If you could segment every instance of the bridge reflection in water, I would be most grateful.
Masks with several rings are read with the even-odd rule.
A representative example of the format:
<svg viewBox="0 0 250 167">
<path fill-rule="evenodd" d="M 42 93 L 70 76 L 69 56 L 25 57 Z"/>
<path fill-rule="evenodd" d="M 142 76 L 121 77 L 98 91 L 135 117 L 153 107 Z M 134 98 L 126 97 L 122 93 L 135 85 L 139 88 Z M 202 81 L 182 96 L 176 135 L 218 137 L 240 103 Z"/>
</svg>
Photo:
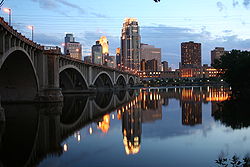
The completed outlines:
<svg viewBox="0 0 250 167">
<path fill-rule="evenodd" d="M 51 104 L 38 104 L 30 105 L 26 104 L 12 105 L 2 105 L 5 112 L 5 121 L 0 121 L 0 166 L 36 166 L 43 160 L 50 156 L 59 156 L 69 149 L 65 140 L 73 135 L 80 141 L 81 137 L 79 131 L 84 127 L 88 127 L 88 133 L 92 134 L 95 130 L 99 130 L 103 133 L 109 133 L 111 119 L 116 119 L 121 120 L 122 126 L 121 132 L 123 136 L 123 143 L 126 154 L 138 154 L 141 148 L 142 123 L 150 123 L 162 119 L 162 105 L 167 106 L 170 99 L 176 99 L 180 100 L 180 105 L 182 109 L 182 126 L 194 126 L 202 123 L 202 102 L 206 103 L 210 101 L 212 106 L 212 111 L 217 109 L 216 103 L 227 99 L 230 95 L 222 88 L 185 88 L 151 89 L 146 89 L 111 92 L 99 92 L 95 95 L 85 96 L 65 95 L 63 103 Z"/>
</svg>

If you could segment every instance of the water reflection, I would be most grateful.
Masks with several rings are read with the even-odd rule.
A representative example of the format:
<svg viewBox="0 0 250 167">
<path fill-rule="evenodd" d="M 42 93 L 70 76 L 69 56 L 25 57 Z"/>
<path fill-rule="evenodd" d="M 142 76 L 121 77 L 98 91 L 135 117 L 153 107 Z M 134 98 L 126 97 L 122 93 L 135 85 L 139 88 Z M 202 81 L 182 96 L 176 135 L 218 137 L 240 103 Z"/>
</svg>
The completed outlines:
<svg viewBox="0 0 250 167">
<path fill-rule="evenodd" d="M 230 127 L 234 129 L 238 129 L 245 128 L 250 126 L 250 120 L 246 118 L 248 118 L 250 117 L 249 106 L 249 96 L 236 96 L 238 97 L 234 97 L 229 100 L 228 100 L 216 105 L 213 105 L 213 110 L 212 115 L 215 119 L 220 121 L 225 125 Z"/>
<path fill-rule="evenodd" d="M 238 101 L 232 102 L 223 102 L 223 107 L 221 102 L 229 98 L 229 91 L 225 88 L 221 87 L 217 88 L 207 87 L 195 87 L 191 88 L 146 89 L 112 92 L 99 92 L 94 96 L 65 96 L 63 104 L 37 105 L 3 105 L 5 112 L 5 121 L 0 122 L 0 161 L 3 166 L 35 166 L 49 157 L 63 157 L 64 154 L 68 153 L 77 148 L 73 147 L 71 139 L 75 141 L 79 144 L 93 136 L 93 141 L 95 136 L 101 135 L 104 136 L 114 132 L 113 126 L 117 127 L 121 126 L 117 135 L 122 135 L 119 139 L 123 144 L 121 148 L 126 155 L 140 155 L 146 145 L 142 142 L 148 137 L 160 135 L 160 137 L 182 134 L 190 134 L 190 129 L 194 129 L 204 124 L 204 116 L 203 105 L 207 104 L 211 105 L 211 114 L 215 119 L 220 121 L 233 128 L 249 127 L 249 121 L 246 121 L 249 115 L 238 115 L 241 113 L 236 113 L 232 114 L 235 108 L 228 104 L 238 104 Z M 175 111 L 171 113 L 165 109 L 169 107 Z M 244 107 L 240 103 L 238 107 Z M 114 143 L 114 147 L 120 147 Z M 97 139 L 98 143 L 103 141 Z M 176 105 L 172 106 L 173 101 Z M 12 160 L 14 155 L 15 161 Z M 173 118 L 167 120 L 165 118 Z M 116 154 L 112 156 L 120 156 Z"/>
<path fill-rule="evenodd" d="M 137 100 L 133 100 L 135 101 L 132 101 L 125 106 L 125 111 L 123 107 L 122 110 L 122 124 L 123 142 L 126 154 L 134 154 L 138 153 L 140 149 L 141 137 L 142 129 L 141 114 L 141 110 L 138 103 L 136 105 Z"/>
</svg>

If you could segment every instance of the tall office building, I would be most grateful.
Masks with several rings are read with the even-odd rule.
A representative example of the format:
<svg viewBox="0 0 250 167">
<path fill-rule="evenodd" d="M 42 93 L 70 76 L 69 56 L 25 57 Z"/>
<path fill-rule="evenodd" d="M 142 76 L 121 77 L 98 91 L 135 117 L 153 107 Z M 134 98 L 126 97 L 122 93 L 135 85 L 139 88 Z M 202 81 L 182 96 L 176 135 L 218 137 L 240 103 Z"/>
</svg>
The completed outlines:
<svg viewBox="0 0 250 167">
<path fill-rule="evenodd" d="M 73 34 L 66 34 L 65 39 L 65 43 L 75 42 L 75 38 L 74 38 Z"/>
<path fill-rule="evenodd" d="M 144 59 L 147 61 L 150 60 L 156 59 L 157 61 L 157 67 L 156 71 L 161 71 L 161 48 L 156 48 L 152 45 L 144 44 L 142 42 L 141 47 L 141 60 Z"/>
<path fill-rule="evenodd" d="M 103 65 L 103 57 L 102 50 L 102 46 L 99 41 L 96 41 L 96 44 L 92 46 L 92 63 L 97 64 Z"/>
<path fill-rule="evenodd" d="M 66 34 L 64 46 L 64 54 L 73 58 L 77 59 L 82 60 L 82 45 L 78 42 L 76 42 L 74 37 L 73 34 Z"/>
<path fill-rule="evenodd" d="M 195 43 L 192 41 L 188 42 L 181 43 L 181 67 L 184 68 L 197 68 L 201 67 L 201 43 Z"/>
<path fill-rule="evenodd" d="M 215 49 L 211 51 L 211 65 L 215 63 L 214 62 L 216 59 L 219 60 L 221 56 L 222 56 L 226 53 L 228 53 L 228 51 L 225 51 L 224 47 L 215 47 Z"/>
<path fill-rule="evenodd" d="M 106 36 L 102 36 L 99 41 L 102 46 L 102 54 L 105 55 L 109 55 L 109 43 Z"/>
<path fill-rule="evenodd" d="M 133 18 L 126 18 L 124 21 L 122 31 L 121 42 L 121 46 L 122 64 L 124 68 L 126 68 L 138 70 L 140 70 L 140 42 L 141 40 L 139 27 L 137 19 Z"/>
</svg>

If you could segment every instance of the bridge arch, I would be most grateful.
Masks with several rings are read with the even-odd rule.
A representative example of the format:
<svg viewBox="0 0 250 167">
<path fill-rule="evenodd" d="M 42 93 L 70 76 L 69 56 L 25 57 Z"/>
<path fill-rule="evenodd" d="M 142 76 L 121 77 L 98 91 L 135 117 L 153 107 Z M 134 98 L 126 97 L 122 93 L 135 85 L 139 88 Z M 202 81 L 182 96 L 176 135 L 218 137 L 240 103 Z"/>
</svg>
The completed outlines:
<svg viewBox="0 0 250 167">
<path fill-rule="evenodd" d="M 135 81 L 134 77 L 130 76 L 128 80 L 128 85 L 133 86 L 135 85 Z"/>
<path fill-rule="evenodd" d="M 84 90 L 88 89 L 88 83 L 86 79 L 80 70 L 80 69 L 73 65 L 68 65 L 61 67 L 59 70 L 59 80 L 60 88 L 62 88 L 62 90 Z"/>
<path fill-rule="evenodd" d="M 123 74 L 122 74 L 118 75 L 118 76 L 116 80 L 116 85 L 119 87 L 124 87 L 122 88 L 126 87 L 126 80 Z"/>
<path fill-rule="evenodd" d="M 114 84 L 114 83 L 111 77 L 107 72 L 103 71 L 99 73 L 94 79 L 92 83 L 92 85 L 94 85 L 98 88 L 112 88 Z"/>
<path fill-rule="evenodd" d="M 89 100 L 88 96 L 77 96 L 79 97 L 71 96 L 64 96 L 64 104 L 60 118 L 60 123 L 61 129 L 63 134 L 66 134 L 68 132 L 73 131 L 83 123 L 83 122 L 88 120 L 89 118 L 88 110 Z M 87 115 L 87 119 L 86 117 Z"/>
<path fill-rule="evenodd" d="M 105 112 L 106 111 L 111 107 L 113 103 L 111 102 L 113 102 L 114 94 L 111 92 L 98 92 L 95 99 L 94 99 L 93 103 L 96 109 L 101 112 Z"/>
<path fill-rule="evenodd" d="M 34 101 L 37 95 L 39 88 L 39 82 L 37 73 L 34 65 L 29 54 L 22 48 L 20 47 L 12 47 L 6 52 L 5 52 L 0 61 L 0 93 L 3 101 Z"/>
</svg>

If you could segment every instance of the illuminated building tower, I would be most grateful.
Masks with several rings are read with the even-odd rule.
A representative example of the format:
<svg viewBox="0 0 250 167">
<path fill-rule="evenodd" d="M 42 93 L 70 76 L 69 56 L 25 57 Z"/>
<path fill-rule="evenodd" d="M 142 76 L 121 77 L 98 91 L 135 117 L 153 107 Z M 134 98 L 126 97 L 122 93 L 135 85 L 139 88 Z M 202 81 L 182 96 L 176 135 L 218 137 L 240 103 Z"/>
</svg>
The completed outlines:
<svg viewBox="0 0 250 167">
<path fill-rule="evenodd" d="M 157 62 L 157 69 L 153 71 L 161 71 L 161 48 L 155 48 L 153 45 L 143 44 L 144 43 L 140 44 L 141 48 L 140 51 L 141 49 L 141 59 L 145 59 L 147 61 L 155 59 Z"/>
<path fill-rule="evenodd" d="M 131 69 L 140 70 L 140 42 L 141 40 L 139 27 L 137 19 L 133 18 L 126 18 L 123 24 L 121 40 L 121 48 L 122 62 L 122 66 L 126 69 Z"/>
<path fill-rule="evenodd" d="M 215 49 L 211 51 L 211 65 L 213 65 L 215 60 L 217 59 L 218 61 L 220 58 L 220 57 L 229 52 L 227 51 L 225 51 L 223 47 L 216 47 Z"/>
<path fill-rule="evenodd" d="M 98 64 L 102 65 L 103 63 L 102 47 L 102 45 L 98 42 L 100 41 L 96 41 L 96 44 L 92 46 L 92 63 L 97 64 Z"/>
<path fill-rule="evenodd" d="M 181 43 L 181 67 L 184 68 L 197 68 L 201 67 L 201 43 L 195 43 L 192 41 L 188 42 Z"/>
<path fill-rule="evenodd" d="M 108 54 L 109 56 L 109 44 L 107 39 L 106 36 L 102 36 L 99 41 L 99 42 L 102 46 L 102 54 L 107 56 Z"/>
<path fill-rule="evenodd" d="M 77 59 L 82 60 L 82 47 L 80 43 L 75 41 L 75 37 L 74 39 L 73 34 L 66 34 L 64 46 L 64 54 L 70 57 Z"/>
<path fill-rule="evenodd" d="M 116 51 L 116 64 L 118 68 L 121 68 L 121 57 L 120 48 L 117 48 Z"/>
<path fill-rule="evenodd" d="M 126 154 L 136 154 L 140 151 L 141 135 L 142 124 L 141 119 L 141 111 L 140 109 L 135 107 L 136 106 L 131 106 L 129 109 L 127 105 L 126 108 L 125 106 L 126 110 L 122 113 L 122 123 L 123 137 L 123 141 L 125 149 Z"/>
</svg>

